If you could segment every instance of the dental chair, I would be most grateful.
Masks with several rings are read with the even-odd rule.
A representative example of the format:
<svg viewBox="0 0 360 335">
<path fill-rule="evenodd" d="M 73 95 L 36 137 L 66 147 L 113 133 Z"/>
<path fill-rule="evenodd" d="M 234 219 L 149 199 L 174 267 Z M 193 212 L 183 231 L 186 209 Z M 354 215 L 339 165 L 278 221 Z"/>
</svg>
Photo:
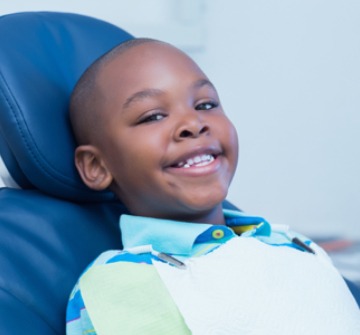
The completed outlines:
<svg viewBox="0 0 360 335">
<path fill-rule="evenodd" d="M 69 294 L 79 275 L 94 257 L 105 250 L 120 247 L 119 216 L 125 210 L 112 194 L 92 192 L 83 185 L 77 174 L 72 161 L 75 143 L 71 133 L 67 113 L 67 107 L 70 94 L 76 82 L 85 69 L 97 58 L 119 43 L 132 38 L 130 34 L 108 23 L 80 15 L 44 12 L 12 14 L 0 17 L 0 162 L 3 182 L 8 186 L 0 189 L 0 335 L 32 334 L 40 335 L 65 334 L 65 309 Z"/>
<path fill-rule="evenodd" d="M 31 12 L 7 15 L 0 18 L 0 171 L 5 187 L 0 188 L 0 335 L 28 334 L 33 335 L 65 335 L 65 313 L 68 297 L 80 274 L 91 261 L 104 250 L 120 248 L 120 232 L 118 226 L 118 217 L 127 210 L 109 192 L 93 192 L 83 185 L 73 164 L 73 155 L 75 144 L 70 128 L 67 112 L 69 97 L 76 82 L 83 72 L 93 61 L 119 43 L 132 38 L 130 34 L 108 23 L 81 15 L 49 12 Z M 224 202 L 225 207 L 234 208 L 230 203 Z M 350 283 L 355 293 L 357 288 Z"/>
</svg>

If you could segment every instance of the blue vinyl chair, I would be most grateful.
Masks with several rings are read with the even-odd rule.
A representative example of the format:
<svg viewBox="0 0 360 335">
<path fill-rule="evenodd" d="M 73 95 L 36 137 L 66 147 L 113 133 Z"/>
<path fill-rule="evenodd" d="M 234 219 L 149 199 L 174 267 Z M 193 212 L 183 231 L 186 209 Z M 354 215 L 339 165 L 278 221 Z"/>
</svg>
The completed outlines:
<svg viewBox="0 0 360 335">
<path fill-rule="evenodd" d="M 132 38 L 130 34 L 108 23 L 80 15 L 44 12 L 12 14 L 0 17 L 0 152 L 2 167 L 9 171 L 9 184 L 18 188 L 0 188 L 0 335 L 29 334 L 48 335 L 65 333 L 65 309 L 69 294 L 79 275 L 93 258 L 106 249 L 120 248 L 119 216 L 125 209 L 116 201 L 111 193 L 92 192 L 83 185 L 73 164 L 73 153 L 75 145 L 71 132 L 67 115 L 67 107 L 70 94 L 78 78 L 93 61 L 119 43 Z"/>
<path fill-rule="evenodd" d="M 9 187 L 0 187 L 0 335 L 28 334 L 33 335 L 65 335 L 65 311 L 69 294 L 80 274 L 92 259 L 104 250 L 120 248 L 120 232 L 118 226 L 118 217 L 127 210 L 109 192 L 98 193 L 87 189 L 82 183 L 73 164 L 74 139 L 70 129 L 67 113 L 68 100 L 75 83 L 83 72 L 93 61 L 119 43 L 132 38 L 127 32 L 108 23 L 92 18 L 75 14 L 43 12 L 9 14 L 0 18 L 0 170 Z M 224 207 L 235 208 L 230 204 L 225 202 Z M 355 295 L 357 287 L 350 283 Z"/>
</svg>

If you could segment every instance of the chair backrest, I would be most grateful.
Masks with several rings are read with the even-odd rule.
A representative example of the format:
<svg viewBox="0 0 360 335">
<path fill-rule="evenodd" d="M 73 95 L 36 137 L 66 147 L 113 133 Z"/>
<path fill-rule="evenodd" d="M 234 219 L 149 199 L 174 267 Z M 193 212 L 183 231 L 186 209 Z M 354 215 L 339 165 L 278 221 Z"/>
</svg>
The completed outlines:
<svg viewBox="0 0 360 335">
<path fill-rule="evenodd" d="M 79 275 L 90 261 L 104 250 L 121 247 L 118 218 L 125 208 L 108 192 L 96 193 L 86 188 L 79 178 L 73 163 L 74 140 L 70 129 L 67 111 L 69 97 L 76 82 L 85 69 L 96 59 L 119 43 L 132 38 L 130 34 L 111 24 L 92 18 L 75 14 L 42 12 L 9 14 L 0 18 L 0 154 L 3 165 L 10 174 L 12 180 L 20 189 L 0 188 L 0 331 L 1 335 L 14 334 L 65 334 L 64 324 L 66 304 L 69 294 Z"/>
<path fill-rule="evenodd" d="M 79 77 L 90 64 L 101 55 L 119 43 L 132 38 L 127 32 L 108 23 L 76 14 L 44 13 L 21 13 L 0 17 L 0 67 L 1 71 L 0 84 L 1 93 L 0 100 L 1 113 L 0 118 L 0 147 L 2 159 L 17 183 L 23 188 L 36 188 L 48 194 L 77 201 L 99 200 L 99 193 L 91 191 L 85 187 L 78 176 L 73 163 L 73 151 L 75 144 L 69 125 L 67 110 L 69 96 Z"/>
</svg>

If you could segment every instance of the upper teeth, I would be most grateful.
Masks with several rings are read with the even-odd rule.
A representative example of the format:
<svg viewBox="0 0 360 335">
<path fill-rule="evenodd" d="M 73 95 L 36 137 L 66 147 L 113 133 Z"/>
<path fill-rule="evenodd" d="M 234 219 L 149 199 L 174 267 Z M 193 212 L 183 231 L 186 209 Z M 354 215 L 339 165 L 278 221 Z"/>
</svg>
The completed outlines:
<svg viewBox="0 0 360 335">
<path fill-rule="evenodd" d="M 214 160 L 214 156 L 209 154 L 205 154 L 203 155 L 195 156 L 195 157 L 187 159 L 186 161 L 180 162 L 177 166 L 179 167 L 188 168 L 195 165 L 198 166 L 202 166 L 206 165 L 210 163 Z"/>
</svg>

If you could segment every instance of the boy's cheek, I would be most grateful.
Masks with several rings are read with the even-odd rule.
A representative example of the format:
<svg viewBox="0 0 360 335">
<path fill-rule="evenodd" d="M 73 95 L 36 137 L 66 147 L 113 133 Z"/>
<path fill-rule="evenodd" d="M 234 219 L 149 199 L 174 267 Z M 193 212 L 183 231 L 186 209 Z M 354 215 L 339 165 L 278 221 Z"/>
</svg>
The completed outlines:
<svg viewBox="0 0 360 335">
<path fill-rule="evenodd" d="M 227 132 L 228 136 L 228 137 L 226 141 L 228 145 L 228 150 L 231 152 L 233 152 L 233 154 L 236 158 L 234 159 L 238 160 L 237 159 L 239 148 L 238 136 L 236 128 L 234 127 L 232 123 L 231 122 Z M 224 129 L 223 132 L 225 132 Z"/>
</svg>

